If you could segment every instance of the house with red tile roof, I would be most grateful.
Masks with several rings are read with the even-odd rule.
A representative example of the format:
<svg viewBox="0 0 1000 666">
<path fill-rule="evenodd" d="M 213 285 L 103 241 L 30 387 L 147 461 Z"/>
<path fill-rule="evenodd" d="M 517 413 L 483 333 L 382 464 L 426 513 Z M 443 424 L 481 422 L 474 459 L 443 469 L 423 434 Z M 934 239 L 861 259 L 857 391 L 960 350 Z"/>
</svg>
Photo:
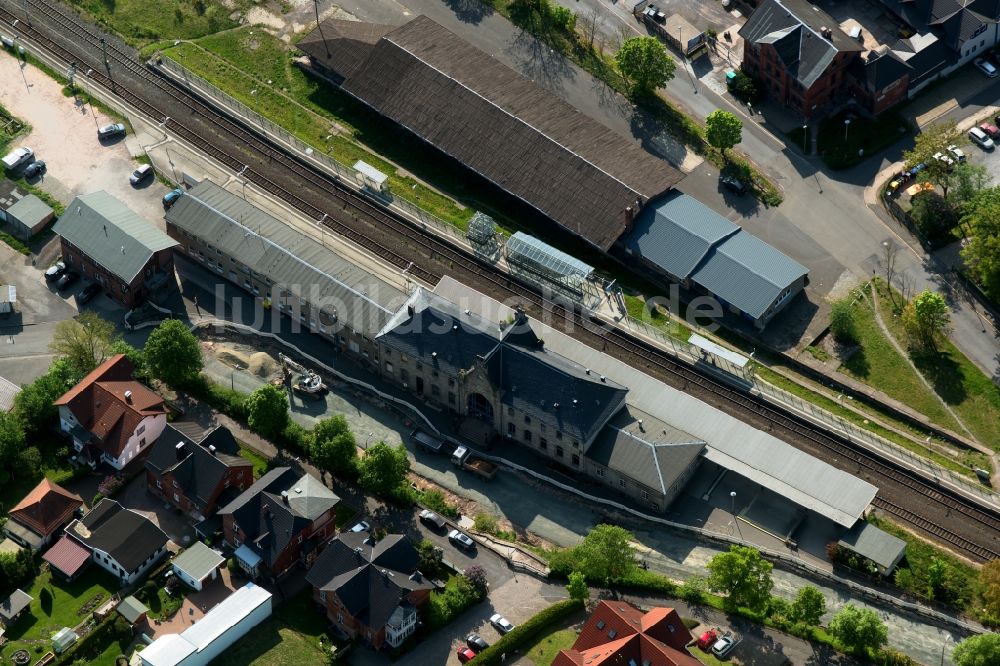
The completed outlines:
<svg viewBox="0 0 1000 666">
<path fill-rule="evenodd" d="M 82 460 L 95 467 L 98 462 L 103 462 L 118 470 L 122 469 L 159 437 L 167 423 L 166 410 L 163 399 L 133 378 L 133 365 L 123 354 L 110 357 L 54 403 L 59 408 L 60 428 L 72 438 L 73 446 Z"/>
<path fill-rule="evenodd" d="M 642 664 L 646 666 L 700 666 L 700 662 L 688 653 L 685 646 L 694 639 L 674 609 L 661 607 L 644 612 L 625 602 L 601 600 L 597 606 L 571 649 L 561 650 L 551 666 L 616 666 L 628 664 Z"/>
<path fill-rule="evenodd" d="M 26 547 L 37 550 L 50 543 L 55 535 L 74 518 L 75 513 L 85 505 L 80 496 L 67 490 L 47 479 L 43 479 L 34 489 L 9 511 L 9 519 L 4 526 L 4 533 L 14 541 Z"/>
</svg>

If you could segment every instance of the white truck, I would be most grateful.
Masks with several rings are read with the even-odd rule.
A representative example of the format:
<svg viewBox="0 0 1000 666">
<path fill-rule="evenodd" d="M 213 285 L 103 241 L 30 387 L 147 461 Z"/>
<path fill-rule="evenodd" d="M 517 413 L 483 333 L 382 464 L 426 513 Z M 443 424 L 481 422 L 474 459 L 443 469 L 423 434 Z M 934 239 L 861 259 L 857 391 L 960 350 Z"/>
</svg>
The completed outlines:
<svg viewBox="0 0 1000 666">
<path fill-rule="evenodd" d="M 28 161 L 32 158 L 34 154 L 31 148 L 22 146 L 12 151 L 2 158 L 2 161 L 5 168 L 10 169 L 14 169 Z"/>
</svg>

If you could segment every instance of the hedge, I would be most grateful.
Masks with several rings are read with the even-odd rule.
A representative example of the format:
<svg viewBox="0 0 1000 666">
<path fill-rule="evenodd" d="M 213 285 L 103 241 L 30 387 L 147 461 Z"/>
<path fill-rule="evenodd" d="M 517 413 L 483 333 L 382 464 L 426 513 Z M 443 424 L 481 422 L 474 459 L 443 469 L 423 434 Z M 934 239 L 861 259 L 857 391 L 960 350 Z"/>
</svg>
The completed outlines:
<svg viewBox="0 0 1000 666">
<path fill-rule="evenodd" d="M 502 655 L 508 655 L 513 656 L 514 650 L 534 640 L 542 633 L 574 613 L 584 609 L 584 601 L 569 599 L 557 603 L 541 611 L 509 633 L 503 636 L 495 643 L 485 650 L 479 653 L 470 663 L 479 666 L 500 664 Z"/>
</svg>

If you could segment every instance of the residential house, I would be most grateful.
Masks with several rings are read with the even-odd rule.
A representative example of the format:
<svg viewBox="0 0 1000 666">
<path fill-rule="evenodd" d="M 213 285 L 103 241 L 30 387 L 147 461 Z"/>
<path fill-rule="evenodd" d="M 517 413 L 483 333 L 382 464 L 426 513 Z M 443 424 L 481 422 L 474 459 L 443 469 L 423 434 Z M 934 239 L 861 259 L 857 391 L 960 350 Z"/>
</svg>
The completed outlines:
<svg viewBox="0 0 1000 666">
<path fill-rule="evenodd" d="M 313 598 L 329 621 L 348 636 L 359 639 L 378 649 L 386 645 L 397 649 L 416 629 L 419 610 L 424 606 L 434 585 L 418 571 L 420 556 L 404 535 L 388 535 L 378 541 L 367 532 L 345 532 L 333 539 L 324 549 L 307 575 L 307 580 L 313 588 Z"/>
<path fill-rule="evenodd" d="M 166 425 L 166 410 L 163 399 L 133 378 L 133 365 L 124 355 L 118 354 L 106 360 L 54 403 L 59 409 L 60 429 L 72 438 L 74 450 L 78 452 L 81 459 L 93 465 L 103 462 L 118 470 L 122 469 L 160 436 Z"/>
<path fill-rule="evenodd" d="M 621 242 L 625 255 L 672 282 L 678 282 L 686 288 L 715 297 L 725 308 L 762 330 L 772 318 L 790 304 L 806 285 L 809 272 L 802 265 L 693 198 L 679 193 L 672 193 L 644 210 Z"/>
<path fill-rule="evenodd" d="M 218 426 L 206 433 L 182 432 L 180 424 L 168 424 L 153 444 L 145 461 L 147 485 L 149 492 L 163 499 L 198 521 L 214 515 L 219 507 L 228 504 L 253 482 L 253 464 L 239 455 L 239 445 L 227 427 Z"/>
<path fill-rule="evenodd" d="M 26 241 L 43 229 L 56 217 L 52 208 L 35 195 L 27 192 L 8 179 L 0 179 L 0 222 L 9 225 L 3 230 L 18 238 Z"/>
<path fill-rule="evenodd" d="M 908 98 L 910 78 L 913 68 L 900 54 L 886 47 L 870 51 L 862 57 L 855 60 L 849 68 L 848 86 L 851 94 L 863 107 L 872 113 L 878 115 Z"/>
<path fill-rule="evenodd" d="M 163 634 L 137 654 L 142 666 L 206 666 L 272 614 L 272 593 L 252 583 L 247 583 L 214 607 L 200 619 L 179 634 Z"/>
<path fill-rule="evenodd" d="M 134 308 L 158 291 L 166 289 L 174 283 L 173 250 L 177 243 L 107 192 L 99 191 L 89 194 L 77 196 L 54 226 L 54 231 L 60 236 L 62 259 L 69 269 L 79 271 L 83 276 L 97 282 L 114 301 L 127 308 Z"/>
<path fill-rule="evenodd" d="M 641 207 L 676 184 L 682 175 L 664 160 L 645 151 L 633 140 L 620 135 L 426 16 L 418 16 L 399 28 L 327 19 L 296 45 L 309 57 L 309 68 L 338 83 L 340 89 L 377 113 L 465 166 L 468 170 L 551 220 L 562 232 L 573 234 L 601 250 L 608 250 Z"/>
<path fill-rule="evenodd" d="M 71 539 L 90 551 L 92 561 L 117 577 L 123 586 L 132 584 L 166 555 L 167 535 L 154 523 L 143 515 L 124 507 L 114 500 L 104 498 L 83 517 L 74 521 L 67 527 L 64 539 Z M 64 572 L 71 575 L 77 572 Z"/>
<path fill-rule="evenodd" d="M 55 535 L 74 518 L 75 514 L 83 508 L 84 502 L 80 496 L 67 490 L 45 478 L 17 504 L 9 512 L 9 518 L 2 528 L 5 534 L 21 545 L 37 551 L 51 543 Z"/>
<path fill-rule="evenodd" d="M 822 115 L 844 96 L 847 88 L 847 70 L 863 49 L 862 45 L 841 31 L 834 19 L 805 0 L 763 0 L 738 32 L 744 41 L 742 69 L 760 82 L 763 90 L 775 100 L 807 119 Z"/>
<path fill-rule="evenodd" d="M 322 547 L 336 531 L 335 523 L 336 507 L 340 499 L 319 480 L 308 474 L 300 474 L 287 467 L 280 467 L 269 471 L 229 504 L 218 511 L 222 517 L 225 542 L 234 549 L 237 563 L 249 575 L 276 578 L 298 563 L 308 568 Z"/>
<path fill-rule="evenodd" d="M 572 648 L 561 650 L 551 666 L 579 666 L 584 663 L 593 666 L 615 666 L 629 664 L 642 664 L 650 666 L 699 666 L 701 662 L 688 653 L 685 646 L 694 639 L 674 609 L 661 607 L 644 612 L 626 602 L 601 600 L 585 624 Z"/>
<path fill-rule="evenodd" d="M 217 578 L 219 569 L 225 564 L 227 559 L 201 541 L 197 541 L 177 555 L 171 563 L 172 570 L 179 579 L 196 591 L 201 591 L 206 584 Z"/>
</svg>

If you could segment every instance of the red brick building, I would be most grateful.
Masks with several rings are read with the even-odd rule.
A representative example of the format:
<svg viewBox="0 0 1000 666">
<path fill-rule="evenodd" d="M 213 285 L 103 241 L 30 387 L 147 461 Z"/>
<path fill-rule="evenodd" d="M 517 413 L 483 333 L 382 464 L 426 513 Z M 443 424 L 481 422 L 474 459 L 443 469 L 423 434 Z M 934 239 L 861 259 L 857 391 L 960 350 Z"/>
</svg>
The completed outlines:
<svg viewBox="0 0 1000 666">
<path fill-rule="evenodd" d="M 272 469 L 217 513 L 221 516 L 225 541 L 233 549 L 238 565 L 252 577 L 278 578 L 298 563 L 309 568 L 319 552 L 330 538 L 335 535 L 335 512 L 339 498 L 319 480 L 309 474 L 301 475 L 287 467 Z"/>
<path fill-rule="evenodd" d="M 201 521 L 214 515 L 220 506 L 226 506 L 253 483 L 253 464 L 239 455 L 239 445 L 226 427 L 218 426 L 209 432 L 194 433 L 188 432 L 187 424 L 168 424 L 151 449 L 145 462 L 148 490 L 186 513 L 194 520 Z"/>
<path fill-rule="evenodd" d="M 744 38 L 743 70 L 759 81 L 767 95 L 807 119 L 820 115 L 847 93 L 847 71 L 863 49 L 862 45 L 842 32 L 833 18 L 803 0 L 763 0 L 738 33 Z"/>
<path fill-rule="evenodd" d="M 313 599 L 331 622 L 347 635 L 359 639 L 377 649 L 385 646 L 398 647 L 416 630 L 418 613 L 424 606 L 434 585 L 418 571 L 419 555 L 410 542 L 402 535 L 389 535 L 378 541 L 367 532 L 346 532 L 329 542 L 308 574 L 307 581 L 313 586 Z"/>
<path fill-rule="evenodd" d="M 100 191 L 89 194 L 77 196 L 71 203 L 52 229 L 60 236 L 62 257 L 67 268 L 100 285 L 109 297 L 126 308 L 134 308 L 160 289 L 167 289 L 175 283 L 173 263 L 173 249 L 177 242 L 139 216 L 120 201 L 106 192 Z"/>
<path fill-rule="evenodd" d="M 854 61 L 848 70 L 848 85 L 850 94 L 865 108 L 873 114 L 878 115 L 907 99 L 912 68 L 890 49 L 884 47 L 877 51 L 872 51 Z"/>
<path fill-rule="evenodd" d="M 698 666 L 702 663 L 688 653 L 685 646 L 692 641 L 692 636 L 673 608 L 655 608 L 645 613 L 624 601 L 600 601 L 571 649 L 560 651 L 551 666 L 617 666 L 627 664 L 644 664 L 650 666 Z"/>
</svg>

